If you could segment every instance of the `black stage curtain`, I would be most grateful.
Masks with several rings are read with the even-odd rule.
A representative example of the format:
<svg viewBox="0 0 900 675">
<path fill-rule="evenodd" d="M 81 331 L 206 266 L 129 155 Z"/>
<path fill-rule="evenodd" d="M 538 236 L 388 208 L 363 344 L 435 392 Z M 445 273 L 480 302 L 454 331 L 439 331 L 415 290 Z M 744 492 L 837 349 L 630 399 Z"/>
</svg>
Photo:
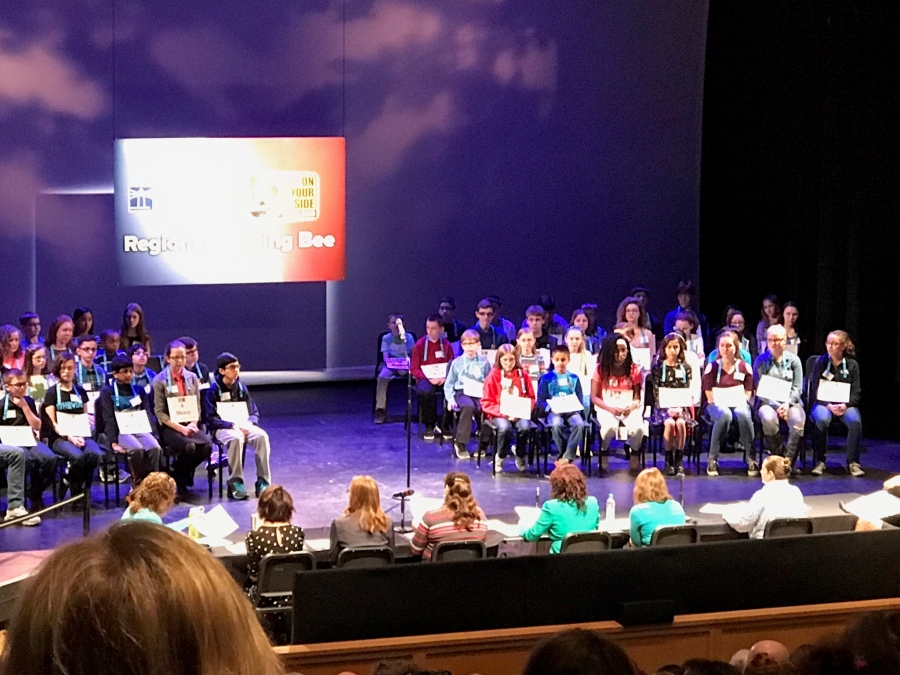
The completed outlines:
<svg viewBox="0 0 900 675">
<path fill-rule="evenodd" d="M 709 14 L 704 102 L 700 224 L 701 305 L 712 325 L 721 325 L 723 309 L 731 303 L 746 311 L 749 325 L 758 322 L 762 296 L 770 293 L 799 304 L 801 336 L 810 342 L 808 354 L 824 352 L 824 339 L 830 330 L 844 328 L 857 344 L 862 375 L 864 432 L 867 436 L 900 437 L 896 408 L 900 401 L 900 104 L 900 3 L 824 0 L 801 2 L 712 0 Z"/>
</svg>

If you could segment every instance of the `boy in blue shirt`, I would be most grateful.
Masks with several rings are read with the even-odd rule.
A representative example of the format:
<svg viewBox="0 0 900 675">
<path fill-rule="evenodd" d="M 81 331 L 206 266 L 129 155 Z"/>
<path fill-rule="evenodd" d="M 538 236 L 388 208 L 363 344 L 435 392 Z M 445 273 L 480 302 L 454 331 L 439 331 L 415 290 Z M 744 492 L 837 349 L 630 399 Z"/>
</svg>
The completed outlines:
<svg viewBox="0 0 900 675">
<path fill-rule="evenodd" d="M 380 350 L 382 357 L 382 366 L 377 376 L 376 393 L 376 405 L 375 424 L 383 424 L 386 420 L 386 403 L 388 384 L 393 377 L 406 377 L 409 367 L 409 362 L 415 341 L 412 335 L 403 330 L 402 323 L 402 315 L 398 313 L 389 315 L 388 324 L 389 332 L 383 336 Z M 405 365 L 398 368 L 399 360 L 405 361 Z"/>
<path fill-rule="evenodd" d="M 569 349 L 564 343 L 553 347 L 551 354 L 553 370 L 541 377 L 538 387 L 537 408 L 541 416 L 546 416 L 555 443 L 559 452 L 564 453 L 558 463 L 562 464 L 571 462 L 575 458 L 577 450 L 583 440 L 586 426 L 583 416 L 583 395 L 579 377 L 567 372 L 569 360 Z M 550 400 L 574 395 L 579 404 L 578 411 L 559 413 L 551 411 Z M 569 432 L 567 441 L 565 429 L 568 425 Z"/>
<path fill-rule="evenodd" d="M 459 417 L 456 429 L 454 443 L 456 456 L 461 459 L 467 459 L 471 457 L 466 447 L 471 437 L 471 425 L 475 411 L 479 409 L 481 396 L 477 396 L 471 393 L 472 389 L 477 389 L 477 384 L 470 385 L 470 393 L 465 393 L 466 381 L 474 383 L 483 383 L 490 371 L 491 367 L 487 360 L 480 356 L 481 342 L 478 332 L 472 329 L 464 331 L 461 338 L 462 355 L 451 362 L 444 386 L 444 395 L 448 410 L 459 410 Z M 479 445 L 479 453 L 483 449 Z"/>
</svg>

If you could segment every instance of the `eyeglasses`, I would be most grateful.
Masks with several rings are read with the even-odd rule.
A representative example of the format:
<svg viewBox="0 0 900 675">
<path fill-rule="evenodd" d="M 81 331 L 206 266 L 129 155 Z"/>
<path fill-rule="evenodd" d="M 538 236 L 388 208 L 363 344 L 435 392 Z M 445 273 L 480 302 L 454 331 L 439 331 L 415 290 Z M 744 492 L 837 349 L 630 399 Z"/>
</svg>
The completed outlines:
<svg viewBox="0 0 900 675">
<path fill-rule="evenodd" d="M 89 353 L 94 353 L 98 351 L 98 347 L 93 347 L 79 346 L 78 349 L 84 352 Z"/>
<path fill-rule="evenodd" d="M 228 365 L 223 369 L 228 370 L 240 370 L 241 367 L 239 363 L 233 363 Z"/>
<path fill-rule="evenodd" d="M 461 343 L 463 347 L 470 346 L 480 346 L 480 341 L 466 341 Z"/>
<path fill-rule="evenodd" d="M 24 381 L 19 381 L 21 382 L 10 382 L 6 385 L 10 388 L 15 388 L 24 387 L 28 384 Z"/>
</svg>

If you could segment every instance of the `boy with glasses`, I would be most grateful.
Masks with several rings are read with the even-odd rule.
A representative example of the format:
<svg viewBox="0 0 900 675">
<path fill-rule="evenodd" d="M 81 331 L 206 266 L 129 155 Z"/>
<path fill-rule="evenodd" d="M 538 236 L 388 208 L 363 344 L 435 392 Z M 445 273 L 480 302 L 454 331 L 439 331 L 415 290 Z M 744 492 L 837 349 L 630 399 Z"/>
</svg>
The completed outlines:
<svg viewBox="0 0 900 675">
<path fill-rule="evenodd" d="M 484 298 L 478 304 L 476 312 L 477 323 L 470 329 L 476 332 L 480 341 L 481 349 L 488 350 L 496 350 L 500 345 L 510 343 L 504 332 L 493 325 L 493 321 L 495 312 L 493 304 L 490 299 Z"/>
<path fill-rule="evenodd" d="M 23 346 L 26 347 L 31 344 L 43 344 L 45 339 L 40 335 L 41 329 L 41 323 L 39 315 L 33 312 L 25 312 L 20 317 L 20 325 L 23 338 Z"/>
</svg>

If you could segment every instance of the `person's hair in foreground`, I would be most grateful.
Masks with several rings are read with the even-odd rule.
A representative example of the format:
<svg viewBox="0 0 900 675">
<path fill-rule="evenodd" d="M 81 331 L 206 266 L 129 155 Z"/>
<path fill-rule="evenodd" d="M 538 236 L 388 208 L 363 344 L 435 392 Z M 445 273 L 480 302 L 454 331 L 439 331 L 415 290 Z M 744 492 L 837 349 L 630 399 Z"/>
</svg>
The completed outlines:
<svg viewBox="0 0 900 675">
<path fill-rule="evenodd" d="M 60 547 L 45 561 L 24 592 L 9 629 L 7 646 L 0 664 L 0 675 L 26 674 L 37 675 L 283 675 L 283 670 L 247 599 L 221 563 L 194 542 L 168 528 L 138 521 L 117 525 L 99 535 Z"/>
<path fill-rule="evenodd" d="M 572 629 L 560 633 L 539 643 L 532 652 L 523 670 L 523 675 L 634 675 L 638 672 L 623 649 L 611 641 L 595 632 L 581 629 Z"/>
</svg>

